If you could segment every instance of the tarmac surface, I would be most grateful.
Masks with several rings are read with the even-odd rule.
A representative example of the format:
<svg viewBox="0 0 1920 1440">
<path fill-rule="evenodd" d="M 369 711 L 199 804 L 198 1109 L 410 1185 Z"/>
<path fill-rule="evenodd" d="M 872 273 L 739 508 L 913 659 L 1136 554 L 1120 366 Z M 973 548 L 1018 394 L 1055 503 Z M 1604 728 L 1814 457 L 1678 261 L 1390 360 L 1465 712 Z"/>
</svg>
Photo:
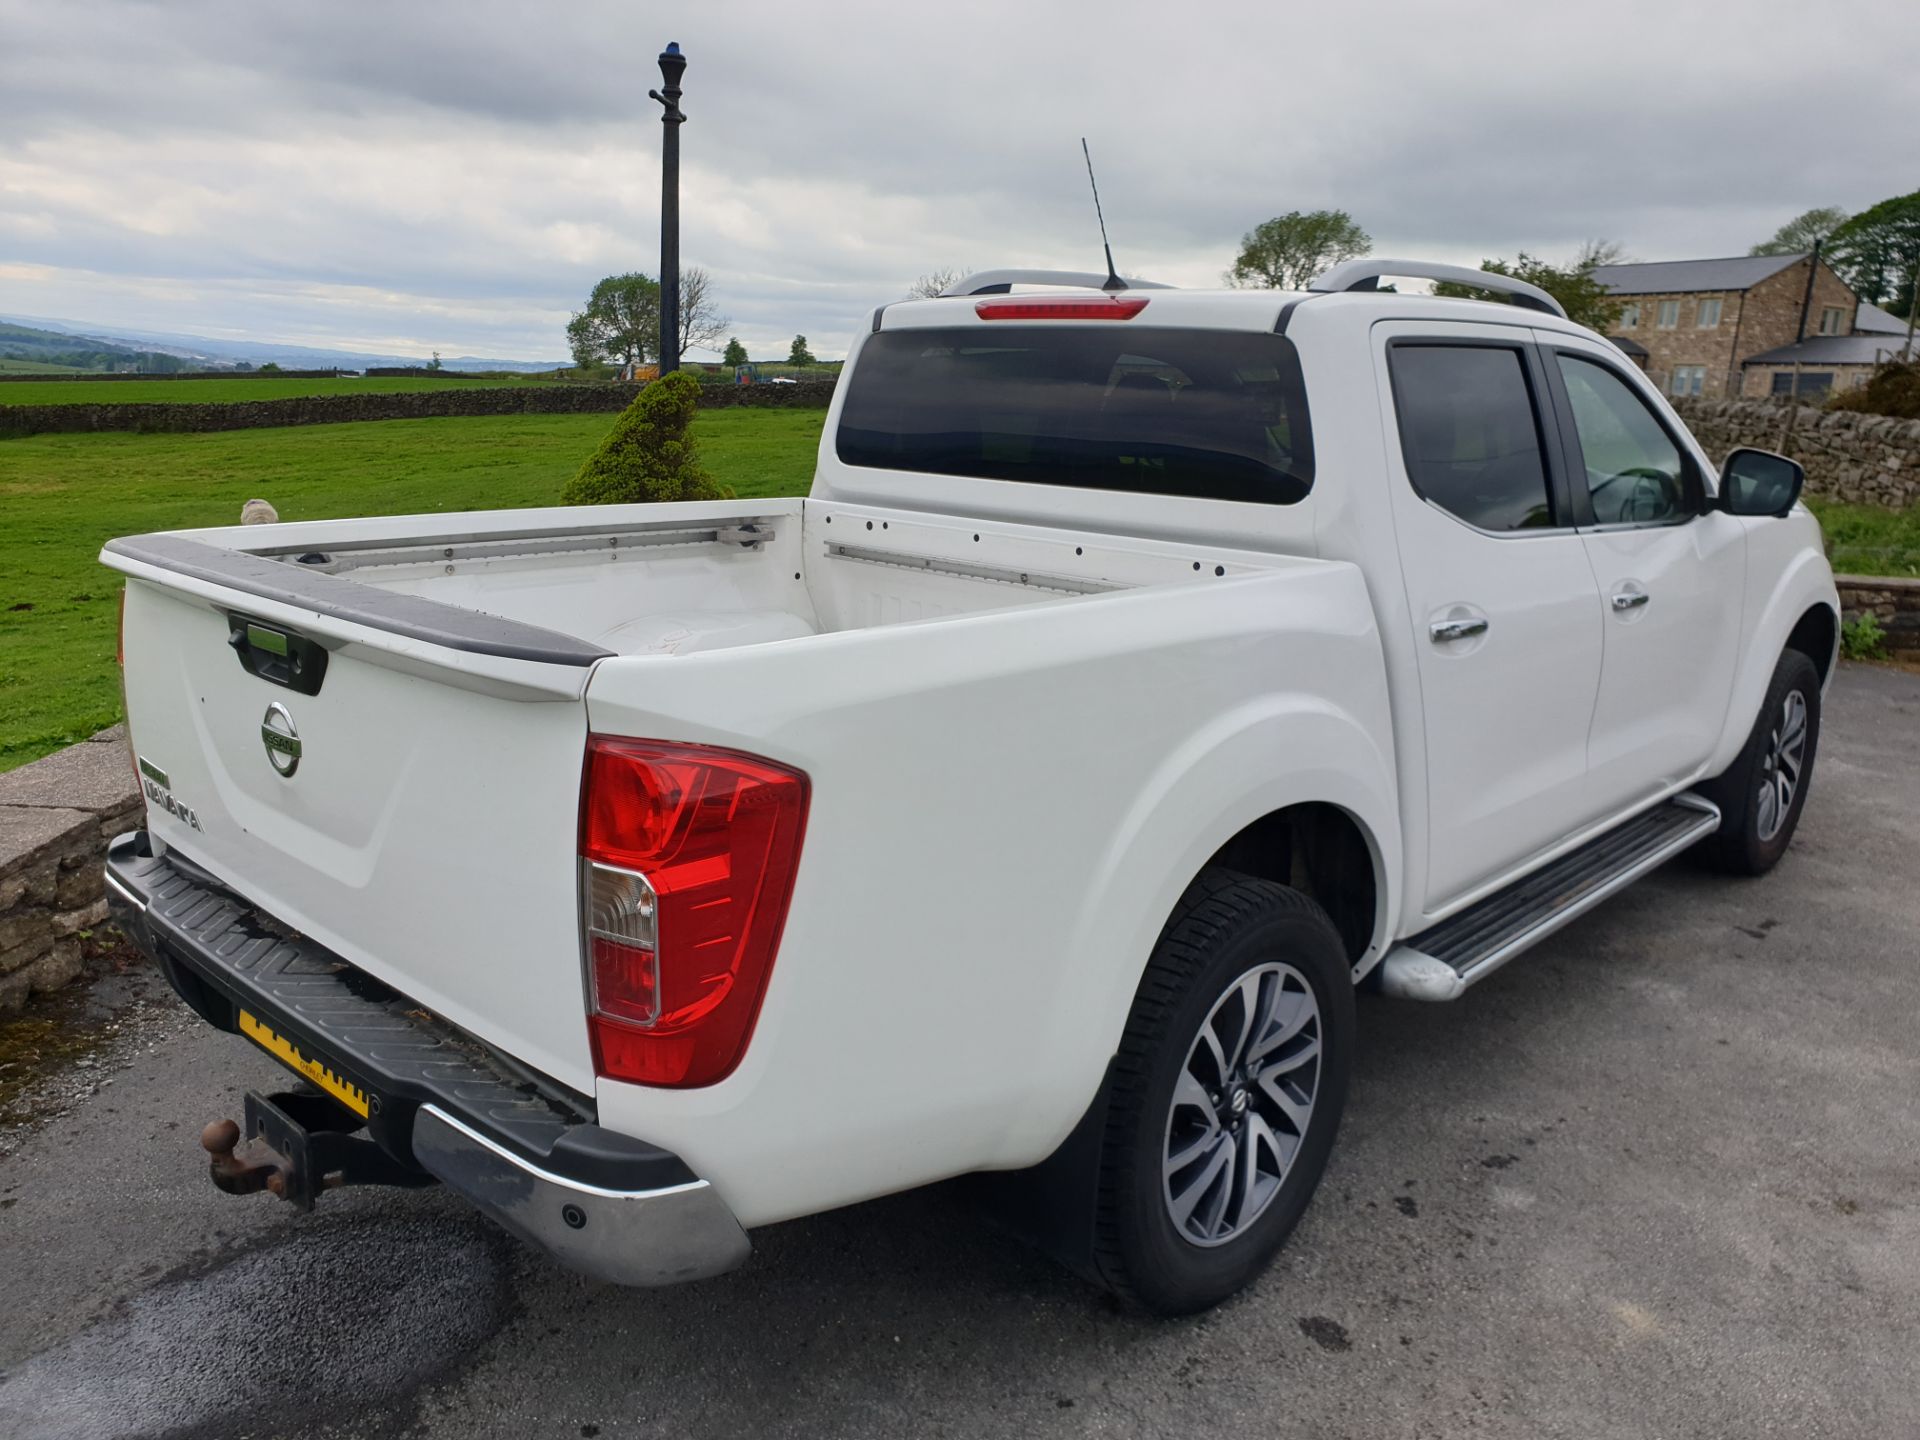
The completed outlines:
<svg viewBox="0 0 1920 1440">
<path fill-rule="evenodd" d="M 679 1289 L 630 1293 L 582 1280 L 518 1245 L 441 1192 L 354 1191 L 327 1197 L 310 1217 L 263 1197 L 227 1198 L 208 1184 L 198 1128 L 284 1078 L 266 1056 L 199 1023 L 148 973 L 108 981 L 90 1006 L 112 1014 L 91 1054 L 63 1059 L 26 1097 L 33 1118 L 0 1131 L 0 1434 L 7 1437 L 314 1436 L 1105 1436 L 1920 1437 L 1920 675 L 1852 665 L 1833 686 L 1811 799 L 1793 849 L 1770 878 L 1734 883 L 1674 862 L 1448 1006 L 1364 999 L 1353 1097 L 1327 1180 L 1289 1248 L 1255 1288 L 1207 1317 L 1171 1323 L 1137 1317 L 1003 1235 L 949 1186 L 757 1232 L 755 1258 L 739 1273 Z"/>
</svg>

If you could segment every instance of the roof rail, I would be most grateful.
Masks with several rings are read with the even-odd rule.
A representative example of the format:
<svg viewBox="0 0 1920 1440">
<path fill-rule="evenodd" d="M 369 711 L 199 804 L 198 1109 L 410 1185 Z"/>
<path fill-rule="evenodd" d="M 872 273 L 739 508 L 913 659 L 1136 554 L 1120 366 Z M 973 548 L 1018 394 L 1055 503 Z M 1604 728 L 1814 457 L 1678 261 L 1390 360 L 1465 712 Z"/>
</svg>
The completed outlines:
<svg viewBox="0 0 1920 1440">
<path fill-rule="evenodd" d="M 1314 279 L 1307 288 L 1315 292 L 1377 291 L 1379 278 L 1389 276 L 1435 280 L 1471 286 L 1477 289 L 1510 295 L 1514 304 L 1567 319 L 1565 310 L 1551 294 L 1533 284 L 1497 273 L 1441 263 L 1394 259 L 1363 258 L 1341 263 Z"/>
<path fill-rule="evenodd" d="M 974 273 L 947 287 L 938 298 L 1006 293 L 1016 284 L 1050 285 L 1094 289 L 1172 289 L 1170 285 L 1139 279 L 1121 280 L 1117 287 L 1111 287 L 1110 277 L 1099 273 L 1050 270 L 997 269 Z"/>
</svg>

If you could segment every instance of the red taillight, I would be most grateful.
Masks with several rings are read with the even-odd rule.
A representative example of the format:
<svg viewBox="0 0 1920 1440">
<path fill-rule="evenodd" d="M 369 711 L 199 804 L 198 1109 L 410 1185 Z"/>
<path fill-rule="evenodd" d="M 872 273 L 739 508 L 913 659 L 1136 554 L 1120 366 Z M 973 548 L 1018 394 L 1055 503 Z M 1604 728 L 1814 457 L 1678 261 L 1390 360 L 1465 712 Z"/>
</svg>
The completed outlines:
<svg viewBox="0 0 1920 1440">
<path fill-rule="evenodd" d="M 976 303 L 975 312 L 982 320 L 1126 320 L 1141 312 L 1149 302 L 1143 297 L 1104 296 L 1099 298 L 1041 299 L 1026 297 L 1003 300 L 983 300 Z"/>
<path fill-rule="evenodd" d="M 116 645 L 116 663 L 124 669 L 125 658 L 124 635 L 125 624 L 126 592 L 123 585 L 119 598 Z"/>
<path fill-rule="evenodd" d="M 734 1070 L 750 1039 L 782 931 L 799 857 L 809 795 L 807 776 L 773 762 L 721 749 L 595 736 L 589 739 L 582 803 L 581 845 L 591 1033 L 596 1073 L 617 1080 L 682 1088 L 716 1083 Z"/>
</svg>

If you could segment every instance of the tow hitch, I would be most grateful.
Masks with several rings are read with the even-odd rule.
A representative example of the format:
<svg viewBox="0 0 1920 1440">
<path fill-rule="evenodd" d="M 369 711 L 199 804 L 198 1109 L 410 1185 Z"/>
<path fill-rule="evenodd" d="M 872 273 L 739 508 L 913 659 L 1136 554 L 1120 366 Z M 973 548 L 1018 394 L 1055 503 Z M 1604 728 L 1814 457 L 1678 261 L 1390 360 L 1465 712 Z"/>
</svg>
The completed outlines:
<svg viewBox="0 0 1920 1440">
<path fill-rule="evenodd" d="M 326 1096 L 315 1091 L 288 1091 L 265 1095 L 250 1091 L 245 1098 L 245 1138 L 236 1122 L 226 1118 L 207 1124 L 201 1135 L 201 1146 L 210 1154 L 210 1175 L 217 1188 L 235 1195 L 266 1191 L 310 1211 L 319 1192 L 352 1185 L 380 1185 L 413 1188 L 437 1183 L 432 1175 L 396 1160 L 372 1140 L 356 1134 L 364 1123 Z"/>
</svg>

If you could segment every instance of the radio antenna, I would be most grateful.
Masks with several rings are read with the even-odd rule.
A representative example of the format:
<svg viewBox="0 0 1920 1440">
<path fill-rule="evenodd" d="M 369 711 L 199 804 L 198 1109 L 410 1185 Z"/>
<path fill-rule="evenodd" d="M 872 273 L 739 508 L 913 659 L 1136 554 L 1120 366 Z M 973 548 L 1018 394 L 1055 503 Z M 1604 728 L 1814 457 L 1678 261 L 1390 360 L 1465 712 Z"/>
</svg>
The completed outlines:
<svg viewBox="0 0 1920 1440">
<path fill-rule="evenodd" d="M 1110 292 L 1128 289 L 1126 283 L 1119 277 L 1115 268 L 1110 244 L 1108 240 L 1095 177 L 1087 141 L 1082 136 L 1082 146 L 1099 223 L 1108 271 L 1108 277 L 1101 289 Z"/>
</svg>

